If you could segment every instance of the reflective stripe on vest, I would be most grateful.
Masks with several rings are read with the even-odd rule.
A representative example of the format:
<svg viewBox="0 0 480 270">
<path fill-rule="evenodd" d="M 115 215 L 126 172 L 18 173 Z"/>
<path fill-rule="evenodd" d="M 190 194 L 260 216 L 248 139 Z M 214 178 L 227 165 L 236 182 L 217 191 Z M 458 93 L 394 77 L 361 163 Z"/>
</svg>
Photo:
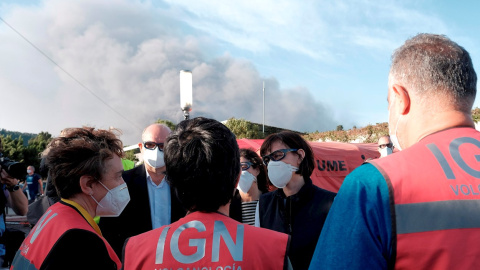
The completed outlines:
<svg viewBox="0 0 480 270">
<path fill-rule="evenodd" d="M 215 269 L 231 270 L 236 269 L 283 269 L 287 250 L 288 235 L 240 223 L 228 217 L 218 213 L 208 213 L 194 212 L 174 223 L 128 239 L 125 249 L 124 269 L 194 269 L 201 269 L 205 267 Z"/>
<path fill-rule="evenodd" d="M 18 251 L 12 264 L 12 269 L 39 269 L 52 248 L 61 236 L 67 231 L 73 229 L 80 229 L 92 232 L 98 234 L 82 216 L 75 209 L 68 205 L 59 202 L 51 206 L 32 229 L 29 235 L 25 238 Z M 117 268 L 121 269 L 121 262 L 113 250 L 103 237 L 99 236 L 104 242 L 111 259 L 117 264 Z"/>
<path fill-rule="evenodd" d="M 455 128 L 429 135 L 411 147 L 388 157 L 371 162 L 384 176 L 390 189 L 393 205 L 391 209 L 392 213 L 393 239 L 396 243 L 395 269 L 480 269 L 480 261 L 477 257 L 480 252 L 478 244 L 480 240 L 480 133 L 472 128 Z"/>
</svg>

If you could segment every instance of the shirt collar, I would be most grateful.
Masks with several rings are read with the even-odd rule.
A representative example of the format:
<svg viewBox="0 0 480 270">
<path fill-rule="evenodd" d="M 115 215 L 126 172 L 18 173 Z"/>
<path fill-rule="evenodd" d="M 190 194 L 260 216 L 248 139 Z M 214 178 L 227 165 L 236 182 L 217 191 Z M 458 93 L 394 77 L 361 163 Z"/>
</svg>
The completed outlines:
<svg viewBox="0 0 480 270">
<path fill-rule="evenodd" d="M 162 188 L 166 185 L 169 185 L 165 183 L 166 181 L 166 176 L 164 176 L 164 177 L 160 184 L 158 185 L 155 184 L 152 179 L 148 171 L 145 166 L 147 180 L 147 184 L 151 184 L 153 187 L 158 188 Z"/>
</svg>

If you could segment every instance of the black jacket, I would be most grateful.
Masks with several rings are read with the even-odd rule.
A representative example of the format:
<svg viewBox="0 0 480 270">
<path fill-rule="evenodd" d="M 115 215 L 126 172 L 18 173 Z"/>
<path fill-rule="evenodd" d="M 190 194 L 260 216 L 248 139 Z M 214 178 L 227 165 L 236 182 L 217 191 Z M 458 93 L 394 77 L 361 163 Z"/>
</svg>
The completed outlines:
<svg viewBox="0 0 480 270">
<path fill-rule="evenodd" d="M 127 238 L 152 230 L 152 225 L 148 192 L 147 185 L 146 170 L 144 164 L 124 172 L 122 176 L 127 185 L 130 197 L 130 201 L 119 217 L 101 217 L 99 225 L 103 235 L 115 251 L 120 258 L 122 258 L 122 252 L 124 243 Z M 174 190 L 170 187 L 171 195 L 171 221 L 172 223 L 185 216 L 186 212 L 181 205 L 176 196 Z"/>
<path fill-rule="evenodd" d="M 298 193 L 287 198 L 282 189 L 261 195 L 259 203 L 259 212 L 260 226 L 266 228 L 291 235 L 290 249 L 288 254 L 294 270 L 308 269 L 312 257 L 321 231 L 329 210 L 336 194 L 313 185 L 310 178 L 305 179 L 305 184 Z"/>
</svg>

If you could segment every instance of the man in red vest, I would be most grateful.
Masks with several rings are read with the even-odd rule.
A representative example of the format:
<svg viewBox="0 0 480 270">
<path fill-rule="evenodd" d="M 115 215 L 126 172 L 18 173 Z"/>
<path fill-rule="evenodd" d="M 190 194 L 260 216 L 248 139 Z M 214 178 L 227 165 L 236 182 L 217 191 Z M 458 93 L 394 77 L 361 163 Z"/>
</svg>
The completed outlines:
<svg viewBox="0 0 480 270">
<path fill-rule="evenodd" d="M 235 136 L 227 127 L 215 120 L 200 117 L 181 122 L 167 139 L 164 148 L 167 180 L 174 190 L 180 201 L 188 212 L 185 217 L 173 223 L 127 239 L 124 249 L 124 269 L 259 269 L 288 269 L 290 265 L 287 255 L 288 235 L 240 223 L 228 217 L 229 206 L 240 176 L 240 160 L 239 151 Z"/>
<path fill-rule="evenodd" d="M 480 132 L 476 131 L 471 111 L 476 94 L 477 77 L 469 53 L 463 48 L 445 36 L 429 34 L 420 34 L 405 42 L 393 55 L 388 87 L 389 127 L 391 140 L 400 151 L 357 168 L 345 180 L 331 208 L 309 269 L 480 269 L 480 136 Z"/>
</svg>

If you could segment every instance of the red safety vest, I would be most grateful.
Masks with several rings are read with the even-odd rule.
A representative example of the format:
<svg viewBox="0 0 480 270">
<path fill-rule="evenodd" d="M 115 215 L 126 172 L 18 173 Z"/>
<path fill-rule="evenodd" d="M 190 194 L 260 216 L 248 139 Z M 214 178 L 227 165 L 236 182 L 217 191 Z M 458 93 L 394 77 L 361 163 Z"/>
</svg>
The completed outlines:
<svg viewBox="0 0 480 270">
<path fill-rule="evenodd" d="M 389 186 L 392 215 L 394 257 L 395 261 L 389 264 L 397 269 L 480 269 L 480 133 L 472 128 L 452 128 L 428 136 L 409 148 L 385 158 L 372 162 L 384 176 Z"/>
<path fill-rule="evenodd" d="M 83 216 L 72 207 L 59 202 L 48 208 L 46 212 L 39 221 L 33 228 L 22 244 L 12 264 L 11 270 L 18 267 L 21 269 L 39 269 L 52 248 L 60 237 L 69 230 L 76 229 L 80 229 L 92 232 L 98 234 L 96 231 Z M 121 269 L 121 261 L 108 243 L 100 234 L 99 236 L 104 242 L 110 257 L 117 265 L 117 269 Z M 82 207 L 81 211 L 85 211 Z"/>
<path fill-rule="evenodd" d="M 141 269 L 202 269 L 215 270 L 220 269 L 225 270 L 248 269 L 283 269 L 287 253 L 288 235 L 281 233 L 240 223 L 228 217 L 218 213 L 210 213 L 194 212 L 176 222 L 128 239 L 125 247 L 124 270 Z"/>
</svg>

